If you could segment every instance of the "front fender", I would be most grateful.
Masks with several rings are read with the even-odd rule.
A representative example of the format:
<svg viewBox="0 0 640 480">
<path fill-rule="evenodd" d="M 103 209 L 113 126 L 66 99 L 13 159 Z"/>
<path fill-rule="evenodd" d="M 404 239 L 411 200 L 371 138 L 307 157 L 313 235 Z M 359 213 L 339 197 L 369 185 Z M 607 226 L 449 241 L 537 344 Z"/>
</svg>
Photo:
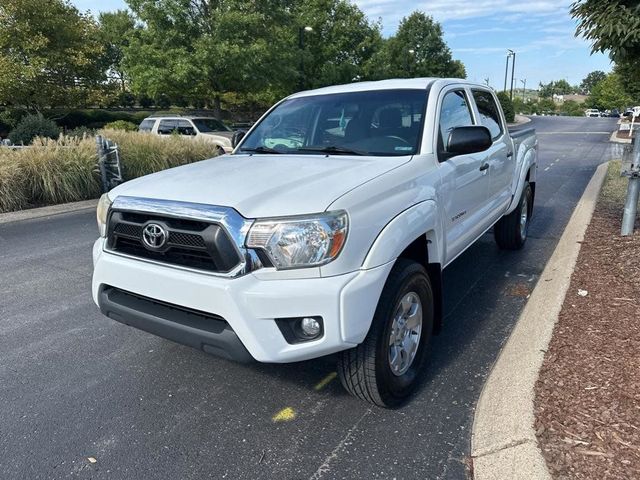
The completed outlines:
<svg viewBox="0 0 640 480">
<path fill-rule="evenodd" d="M 442 263 L 443 257 L 443 247 L 442 230 L 439 226 L 439 217 L 436 202 L 432 200 L 426 200 L 403 211 L 390 221 L 379 234 L 371 247 L 362 265 L 362 269 L 371 269 L 395 261 L 408 246 L 421 236 L 426 235 L 428 243 L 429 263 Z"/>
</svg>

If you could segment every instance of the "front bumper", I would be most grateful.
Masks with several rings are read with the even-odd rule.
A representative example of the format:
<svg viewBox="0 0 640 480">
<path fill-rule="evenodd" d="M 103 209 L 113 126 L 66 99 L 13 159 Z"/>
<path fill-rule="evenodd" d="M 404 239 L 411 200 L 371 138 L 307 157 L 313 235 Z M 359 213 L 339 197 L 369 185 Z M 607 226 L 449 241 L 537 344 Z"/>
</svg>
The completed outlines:
<svg viewBox="0 0 640 480">
<path fill-rule="evenodd" d="M 104 252 L 102 248 L 104 240 L 99 238 L 93 248 L 94 270 L 92 290 L 94 301 L 111 317 L 146 331 L 216 354 L 243 361 L 243 347 L 256 360 L 263 362 L 285 363 L 315 358 L 353 347 L 362 342 L 368 331 L 384 284 L 393 263 L 368 270 L 362 270 L 332 277 L 293 279 L 259 279 L 254 273 L 235 278 L 222 278 L 145 262 Z M 219 318 L 228 324 L 229 329 L 201 328 L 183 324 L 178 317 L 170 318 L 169 311 L 153 312 L 151 317 L 133 302 L 124 313 L 104 296 L 108 286 L 160 304 L 178 306 L 186 310 L 204 313 L 202 318 Z M 324 323 L 324 335 L 316 340 L 293 344 L 287 343 L 274 319 L 320 315 Z M 224 333 L 224 339 L 216 334 L 218 330 Z M 234 337 L 242 344 L 237 344 Z"/>
</svg>

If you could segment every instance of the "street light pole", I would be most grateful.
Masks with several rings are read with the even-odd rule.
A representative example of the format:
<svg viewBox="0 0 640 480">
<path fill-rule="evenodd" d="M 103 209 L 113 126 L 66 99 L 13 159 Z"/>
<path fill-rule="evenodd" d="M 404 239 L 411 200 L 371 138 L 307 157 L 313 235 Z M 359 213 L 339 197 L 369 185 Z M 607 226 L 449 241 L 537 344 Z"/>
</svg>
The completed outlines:
<svg viewBox="0 0 640 480">
<path fill-rule="evenodd" d="M 299 39 L 300 61 L 299 88 L 300 91 L 304 90 L 305 86 L 304 60 L 305 36 L 305 32 L 310 32 L 314 30 L 311 26 L 299 27 Z"/>
<path fill-rule="evenodd" d="M 523 102 L 525 101 L 525 97 L 526 85 L 527 80 L 525 79 L 520 82 L 523 83 L 523 92 L 522 99 L 523 97 Z"/>
<path fill-rule="evenodd" d="M 513 100 L 514 79 L 515 67 L 516 57 L 516 53 L 515 51 L 511 51 L 512 55 L 512 67 L 511 82 L 511 86 L 510 99 Z"/>
<path fill-rule="evenodd" d="M 509 65 L 509 60 L 511 56 L 511 50 L 508 50 L 508 53 L 506 59 L 505 71 L 504 82 L 504 86 L 503 91 L 507 92 L 506 91 L 507 85 L 508 69 Z"/>
</svg>

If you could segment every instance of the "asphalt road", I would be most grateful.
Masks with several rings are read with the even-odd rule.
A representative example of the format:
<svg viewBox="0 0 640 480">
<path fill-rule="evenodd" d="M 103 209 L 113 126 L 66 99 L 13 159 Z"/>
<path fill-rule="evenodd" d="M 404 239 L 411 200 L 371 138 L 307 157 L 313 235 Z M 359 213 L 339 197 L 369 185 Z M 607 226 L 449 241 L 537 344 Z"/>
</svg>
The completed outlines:
<svg viewBox="0 0 640 480">
<path fill-rule="evenodd" d="M 374 408 L 347 395 L 333 376 L 332 358 L 290 365 L 236 365 L 116 323 L 100 315 L 90 298 L 91 245 L 97 235 L 93 211 L 0 225 L 0 477 L 9 479 L 70 478 L 159 479 L 221 478 L 238 479 L 380 478 L 415 479 L 465 479 L 474 407 L 484 381 L 596 166 L 618 153 L 607 141 L 616 120 L 591 118 L 538 118 L 531 123 L 540 133 L 540 159 L 536 204 L 527 247 L 521 252 L 498 251 L 491 235 L 486 235 L 445 271 L 446 321 L 443 333 L 434 339 L 430 368 L 413 402 L 395 412 Z"/>
</svg>

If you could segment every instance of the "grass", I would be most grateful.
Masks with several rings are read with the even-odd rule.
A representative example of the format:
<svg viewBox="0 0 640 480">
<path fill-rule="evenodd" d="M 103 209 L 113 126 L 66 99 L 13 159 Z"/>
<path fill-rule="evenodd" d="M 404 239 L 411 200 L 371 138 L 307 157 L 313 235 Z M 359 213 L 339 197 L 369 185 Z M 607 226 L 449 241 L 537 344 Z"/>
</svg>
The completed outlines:
<svg viewBox="0 0 640 480">
<path fill-rule="evenodd" d="M 614 160 L 609 163 L 607 174 L 600 195 L 600 201 L 608 206 L 621 208 L 625 202 L 628 184 L 628 177 L 621 177 L 621 160 Z"/>
<path fill-rule="evenodd" d="M 62 136 L 57 140 L 37 139 L 30 148 L 16 150 L 0 147 L 0 212 L 8 212 L 32 207 L 90 199 L 100 196 L 100 180 L 97 171 L 97 157 L 95 139 L 91 137 L 76 138 Z M 165 169 L 210 158 L 214 155 L 214 146 L 204 141 L 178 137 L 163 138 L 149 134 L 116 130 L 105 130 L 100 133 L 119 145 L 124 178 L 127 180 Z"/>
</svg>

